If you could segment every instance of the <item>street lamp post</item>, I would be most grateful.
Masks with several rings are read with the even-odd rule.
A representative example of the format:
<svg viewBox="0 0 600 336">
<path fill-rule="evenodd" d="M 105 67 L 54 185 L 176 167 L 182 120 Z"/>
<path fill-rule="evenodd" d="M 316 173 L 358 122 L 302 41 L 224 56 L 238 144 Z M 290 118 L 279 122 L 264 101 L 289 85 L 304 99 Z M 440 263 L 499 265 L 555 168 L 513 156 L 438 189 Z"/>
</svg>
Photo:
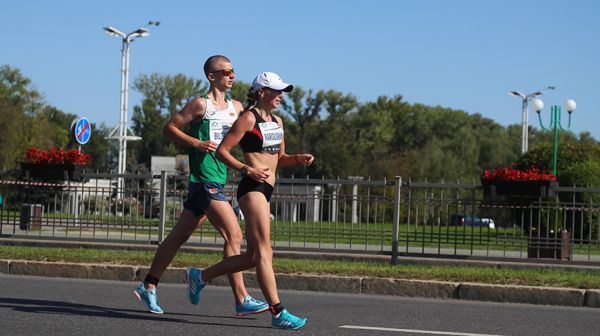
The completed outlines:
<svg viewBox="0 0 600 336">
<path fill-rule="evenodd" d="M 135 135 L 127 126 L 128 120 L 128 95 L 129 57 L 129 45 L 138 37 L 145 37 L 149 35 L 148 29 L 142 27 L 128 34 L 126 34 L 111 26 L 102 28 L 110 35 L 122 38 L 121 84 L 120 93 L 120 117 L 119 122 L 109 134 L 107 139 L 117 140 L 119 144 L 118 165 L 118 174 L 124 174 L 126 170 L 126 163 L 127 141 L 141 140 L 141 137 Z M 117 184 L 117 198 L 123 187 L 123 178 L 119 176 Z M 161 23 L 157 21 L 149 21 L 147 25 L 153 25 L 157 26 Z"/>
<path fill-rule="evenodd" d="M 522 142 L 521 153 L 524 154 L 528 149 L 528 103 L 530 100 L 540 96 L 544 94 L 544 90 L 540 90 L 526 95 L 518 91 L 514 90 L 509 92 L 508 94 L 516 97 L 520 97 L 522 100 Z M 545 88 L 549 90 L 553 90 L 556 88 L 553 86 L 549 86 Z"/>
<path fill-rule="evenodd" d="M 557 105 L 551 106 L 551 120 L 548 128 L 544 127 L 541 116 L 541 111 L 544 106 L 543 102 L 539 99 L 533 100 L 534 108 L 538 114 L 540 125 L 544 130 L 553 129 L 554 138 L 553 143 L 553 173 L 556 177 L 557 171 L 557 161 L 558 139 L 558 129 L 567 130 L 571 127 L 571 116 L 572 112 L 576 109 L 576 102 L 571 99 L 567 100 L 564 107 L 568 114 L 568 124 L 566 128 L 563 128 L 561 124 L 561 107 Z"/>
</svg>

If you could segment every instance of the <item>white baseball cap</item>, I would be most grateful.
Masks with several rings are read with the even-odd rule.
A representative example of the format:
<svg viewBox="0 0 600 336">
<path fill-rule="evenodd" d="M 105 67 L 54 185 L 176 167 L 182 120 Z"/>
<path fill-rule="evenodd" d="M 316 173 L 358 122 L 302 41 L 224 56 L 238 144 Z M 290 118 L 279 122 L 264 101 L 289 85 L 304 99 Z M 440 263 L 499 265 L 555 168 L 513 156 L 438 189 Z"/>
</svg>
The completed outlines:
<svg viewBox="0 0 600 336">
<path fill-rule="evenodd" d="M 269 88 L 275 90 L 280 90 L 285 92 L 289 92 L 293 90 L 293 85 L 283 82 L 283 81 L 278 74 L 271 72 L 263 72 L 254 79 L 252 83 L 252 91 L 255 92 L 262 88 Z"/>
</svg>

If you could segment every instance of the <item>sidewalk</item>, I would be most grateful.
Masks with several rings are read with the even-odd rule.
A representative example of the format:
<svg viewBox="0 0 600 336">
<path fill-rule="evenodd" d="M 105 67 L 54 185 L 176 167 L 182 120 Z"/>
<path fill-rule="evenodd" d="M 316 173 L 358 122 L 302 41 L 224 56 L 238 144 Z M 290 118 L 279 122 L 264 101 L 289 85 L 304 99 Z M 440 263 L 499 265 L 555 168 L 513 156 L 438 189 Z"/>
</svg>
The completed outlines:
<svg viewBox="0 0 600 336">
<path fill-rule="evenodd" d="M 472 300 L 600 308 L 600 290 L 500 285 L 435 281 L 390 279 L 386 278 L 330 276 L 303 274 L 276 274 L 278 288 L 286 289 L 373 295 L 387 295 L 444 299 Z M 148 267 L 98 264 L 58 263 L 18 260 L 0 260 L 0 273 L 8 274 L 127 281 L 138 282 L 145 277 Z M 406 264 L 478 266 L 504 268 L 556 268 L 577 271 L 598 271 L 600 277 L 600 266 L 553 263 L 526 263 L 501 261 L 400 257 L 398 262 Z M 81 247 L 105 249 L 127 249 L 156 250 L 154 245 L 52 241 L 0 238 L 0 245 L 46 246 L 63 247 Z M 276 257 L 318 259 L 390 262 L 390 256 L 374 255 L 353 255 L 338 253 L 275 251 Z M 187 283 L 185 268 L 168 268 L 161 279 L 162 283 Z M 247 288 L 258 288 L 255 272 L 243 272 Z M 205 252 L 221 252 L 218 248 L 207 248 L 185 247 L 184 251 Z M 226 277 L 220 277 L 211 281 L 212 285 L 225 286 L 229 285 Z"/>
</svg>

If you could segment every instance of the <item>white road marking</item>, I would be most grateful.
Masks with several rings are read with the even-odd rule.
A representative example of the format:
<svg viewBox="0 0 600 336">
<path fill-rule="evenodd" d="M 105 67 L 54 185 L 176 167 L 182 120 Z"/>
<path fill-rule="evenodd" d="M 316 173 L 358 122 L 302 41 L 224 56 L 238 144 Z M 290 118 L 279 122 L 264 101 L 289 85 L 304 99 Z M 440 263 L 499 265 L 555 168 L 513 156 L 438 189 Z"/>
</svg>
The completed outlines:
<svg viewBox="0 0 600 336">
<path fill-rule="evenodd" d="M 440 335 L 463 336 L 502 336 L 500 335 L 483 334 L 471 333 L 450 332 L 438 331 L 421 330 L 411 329 L 384 328 L 379 327 L 357 326 L 349 325 L 345 325 L 338 328 L 353 329 L 367 330 L 386 331 L 394 332 L 411 333 L 425 334 L 434 335 Z"/>
</svg>

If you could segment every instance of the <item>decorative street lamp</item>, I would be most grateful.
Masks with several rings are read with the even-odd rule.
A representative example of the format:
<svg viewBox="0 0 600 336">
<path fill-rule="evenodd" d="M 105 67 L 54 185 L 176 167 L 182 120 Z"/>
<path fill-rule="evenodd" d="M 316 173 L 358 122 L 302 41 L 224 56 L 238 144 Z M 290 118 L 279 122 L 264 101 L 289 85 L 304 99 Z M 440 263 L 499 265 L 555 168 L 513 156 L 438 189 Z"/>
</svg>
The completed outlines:
<svg viewBox="0 0 600 336">
<path fill-rule="evenodd" d="M 149 36 L 149 32 L 147 28 L 142 27 L 128 34 L 126 34 L 111 26 L 102 28 L 110 35 L 122 38 L 122 51 L 121 74 L 120 103 L 120 117 L 118 125 L 109 133 L 107 139 L 117 140 L 119 144 L 118 169 L 117 174 L 124 174 L 126 169 L 126 161 L 127 141 L 141 140 L 141 137 L 135 135 L 127 126 L 128 120 L 128 95 L 129 57 L 129 44 L 134 41 L 136 37 L 144 37 Z M 118 177 L 117 194 L 122 191 L 123 184 L 123 177 Z M 149 21 L 147 25 L 152 25 L 159 26 L 161 22 L 155 21 Z"/>
<path fill-rule="evenodd" d="M 538 113 L 539 121 L 542 129 L 546 130 L 552 128 L 554 132 L 553 151 L 553 173 L 556 177 L 557 171 L 557 158 L 558 136 L 558 129 L 567 130 L 571 127 L 571 116 L 572 112 L 576 109 L 576 103 L 574 100 L 570 99 L 565 102 L 564 108 L 568 113 L 568 124 L 566 128 L 563 128 L 561 124 L 561 107 L 557 105 L 551 106 L 551 120 L 548 128 L 544 127 L 540 113 L 544 106 L 543 102 L 539 99 L 535 99 L 533 102 L 535 111 Z"/>
<path fill-rule="evenodd" d="M 522 100 L 522 143 L 521 154 L 527 152 L 528 148 L 528 103 L 530 100 L 540 96 L 544 94 L 544 91 L 540 90 L 526 95 L 518 91 L 514 90 L 509 92 L 509 94 L 516 97 L 520 97 Z M 549 90 L 554 90 L 556 86 L 549 86 L 545 88 Z"/>
</svg>

